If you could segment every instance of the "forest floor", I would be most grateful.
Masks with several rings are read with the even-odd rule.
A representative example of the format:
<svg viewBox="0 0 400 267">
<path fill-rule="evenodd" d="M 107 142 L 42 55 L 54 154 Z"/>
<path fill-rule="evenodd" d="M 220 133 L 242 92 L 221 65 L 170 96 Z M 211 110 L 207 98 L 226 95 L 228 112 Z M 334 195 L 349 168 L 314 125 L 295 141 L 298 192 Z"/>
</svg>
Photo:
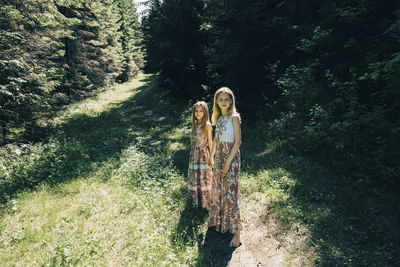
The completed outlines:
<svg viewBox="0 0 400 267">
<path fill-rule="evenodd" d="M 52 136 L 40 143 L 23 147 L 7 148 L 8 153 L 17 155 L 10 166 L 2 166 L 3 172 L 12 182 L 7 203 L 2 206 L 0 216 L 0 266 L 218 266 L 290 266 L 353 265 L 355 254 L 350 254 L 343 244 L 344 238 L 335 239 L 335 229 L 324 239 L 319 237 L 326 235 L 325 222 L 336 218 L 329 214 L 329 207 L 320 204 L 322 193 L 314 189 L 310 193 L 314 202 L 310 203 L 296 198 L 293 193 L 308 176 L 317 181 L 316 175 L 322 176 L 320 168 L 315 169 L 305 161 L 281 151 L 279 143 L 268 141 L 263 131 L 243 120 L 243 133 L 240 206 L 243 226 L 239 248 L 229 248 L 230 234 L 221 234 L 207 228 L 207 212 L 191 208 L 187 195 L 185 180 L 189 153 L 189 137 L 191 104 L 169 99 L 159 87 L 154 76 L 141 74 L 136 80 L 105 90 L 97 96 L 72 105 L 52 119 L 40 122 L 45 127 L 51 128 Z M 34 188 L 25 184 L 27 180 L 38 179 Z M 303 168 L 308 171 L 299 172 Z"/>
</svg>

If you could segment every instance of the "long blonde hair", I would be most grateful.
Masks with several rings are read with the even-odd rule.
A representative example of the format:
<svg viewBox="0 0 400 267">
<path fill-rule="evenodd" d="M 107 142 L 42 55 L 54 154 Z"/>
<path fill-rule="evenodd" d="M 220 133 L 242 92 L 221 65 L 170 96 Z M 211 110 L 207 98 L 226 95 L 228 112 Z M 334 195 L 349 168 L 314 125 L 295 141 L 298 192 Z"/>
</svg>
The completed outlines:
<svg viewBox="0 0 400 267">
<path fill-rule="evenodd" d="M 215 92 L 214 99 L 213 108 L 212 121 L 212 125 L 216 126 L 219 117 L 222 115 L 221 111 L 217 103 L 217 99 L 220 93 L 227 93 L 232 101 L 232 102 L 228 109 L 228 115 L 233 116 L 238 116 L 240 120 L 240 114 L 237 112 L 235 102 L 235 98 L 233 92 L 227 87 L 221 87 Z"/>
<path fill-rule="evenodd" d="M 199 124 L 202 124 L 203 126 L 202 132 L 201 134 L 205 137 L 207 137 L 207 132 L 206 125 L 209 124 L 210 124 L 209 119 L 209 111 L 206 102 L 202 101 L 198 101 L 193 105 L 192 120 L 192 126 L 191 130 L 190 139 L 192 142 L 192 138 L 195 127 Z M 202 109 L 204 114 L 201 120 L 199 121 L 196 119 L 195 114 L 195 110 L 197 106 L 200 106 Z"/>
</svg>

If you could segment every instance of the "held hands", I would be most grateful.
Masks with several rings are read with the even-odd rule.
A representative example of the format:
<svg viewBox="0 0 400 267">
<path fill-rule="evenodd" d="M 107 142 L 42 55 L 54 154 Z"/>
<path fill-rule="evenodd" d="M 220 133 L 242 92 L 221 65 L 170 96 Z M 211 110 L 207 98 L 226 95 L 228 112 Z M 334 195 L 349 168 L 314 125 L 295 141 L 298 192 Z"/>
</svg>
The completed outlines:
<svg viewBox="0 0 400 267">
<path fill-rule="evenodd" d="M 223 169 L 221 171 L 222 174 L 225 175 L 227 174 L 229 170 L 230 164 L 226 163 L 225 162 Z M 212 158 L 211 157 L 208 163 L 208 166 L 211 168 L 215 167 L 214 166 L 214 159 Z"/>
<path fill-rule="evenodd" d="M 210 158 L 209 162 L 208 163 L 209 167 L 212 168 L 214 167 L 214 162 L 213 158 Z"/>
<path fill-rule="evenodd" d="M 225 175 L 228 173 L 229 167 L 230 164 L 225 163 L 223 169 L 221 171 L 222 174 Z"/>
</svg>

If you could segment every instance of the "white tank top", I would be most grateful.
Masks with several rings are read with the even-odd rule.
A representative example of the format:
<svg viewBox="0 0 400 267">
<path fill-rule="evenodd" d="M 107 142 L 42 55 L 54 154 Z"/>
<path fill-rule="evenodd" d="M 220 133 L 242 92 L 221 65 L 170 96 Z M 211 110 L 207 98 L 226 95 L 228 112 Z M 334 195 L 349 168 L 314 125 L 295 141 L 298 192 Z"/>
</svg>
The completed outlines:
<svg viewBox="0 0 400 267">
<path fill-rule="evenodd" d="M 217 122 L 216 129 L 217 140 L 220 142 L 229 142 L 234 143 L 234 129 L 231 116 L 223 116 L 219 117 Z"/>
</svg>

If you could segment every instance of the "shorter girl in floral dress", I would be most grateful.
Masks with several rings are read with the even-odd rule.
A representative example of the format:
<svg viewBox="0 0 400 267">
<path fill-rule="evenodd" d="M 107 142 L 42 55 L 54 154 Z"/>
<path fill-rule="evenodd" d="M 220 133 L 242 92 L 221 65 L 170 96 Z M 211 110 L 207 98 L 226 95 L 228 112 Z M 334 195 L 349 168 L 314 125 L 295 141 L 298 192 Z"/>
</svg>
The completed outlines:
<svg viewBox="0 0 400 267">
<path fill-rule="evenodd" d="M 212 143 L 212 127 L 209 121 L 209 114 L 207 104 L 203 101 L 199 101 L 194 104 L 193 108 L 191 136 L 191 146 L 188 171 L 188 188 L 192 198 L 192 203 L 195 208 L 200 206 L 205 209 L 209 209 L 212 178 L 212 172 L 213 162 L 211 159 L 209 149 Z"/>
</svg>

